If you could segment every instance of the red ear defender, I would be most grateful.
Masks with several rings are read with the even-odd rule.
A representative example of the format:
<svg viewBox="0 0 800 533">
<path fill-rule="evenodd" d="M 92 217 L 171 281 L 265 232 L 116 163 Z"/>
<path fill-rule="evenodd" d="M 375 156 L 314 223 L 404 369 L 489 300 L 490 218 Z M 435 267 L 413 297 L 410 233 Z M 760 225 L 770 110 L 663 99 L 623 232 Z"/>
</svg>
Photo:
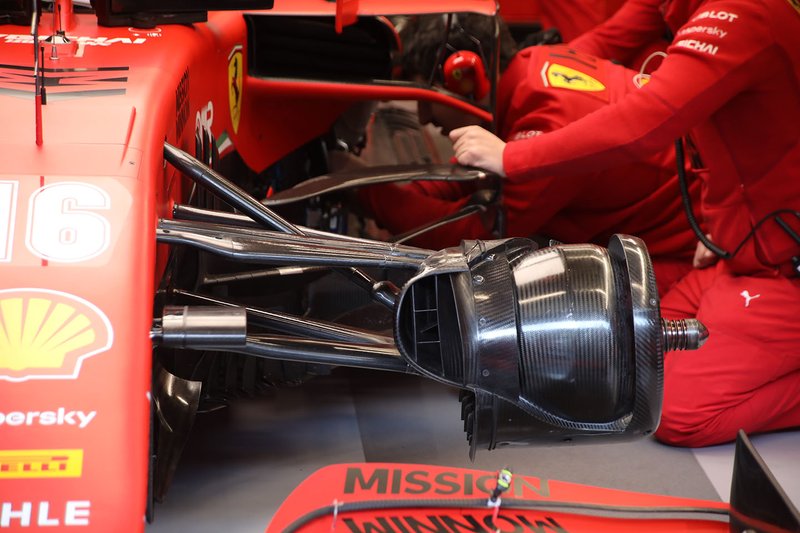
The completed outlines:
<svg viewBox="0 0 800 533">
<path fill-rule="evenodd" d="M 480 56 L 474 52 L 461 50 L 452 54 L 444 61 L 443 69 L 444 87 L 452 92 L 479 100 L 489 93 L 490 83 Z"/>
</svg>

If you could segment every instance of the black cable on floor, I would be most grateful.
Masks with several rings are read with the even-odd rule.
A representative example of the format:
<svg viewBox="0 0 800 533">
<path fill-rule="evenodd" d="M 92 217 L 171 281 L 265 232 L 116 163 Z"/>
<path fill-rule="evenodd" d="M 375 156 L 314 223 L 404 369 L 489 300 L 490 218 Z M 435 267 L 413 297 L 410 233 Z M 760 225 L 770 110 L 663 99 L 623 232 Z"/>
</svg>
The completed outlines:
<svg viewBox="0 0 800 533">
<path fill-rule="evenodd" d="M 730 514 L 727 509 L 710 507 L 674 506 L 626 506 L 558 501 L 540 501 L 509 499 L 502 501 L 502 509 L 543 510 L 549 510 L 596 516 L 620 515 L 626 513 L 639 515 L 637 516 L 617 516 L 626 519 L 639 519 L 654 518 L 648 515 L 658 515 L 669 517 L 673 515 L 711 515 L 715 518 L 722 516 L 728 518 Z M 467 508 L 479 510 L 488 510 L 486 498 L 480 499 L 407 500 L 376 500 L 330 505 L 313 510 L 298 518 L 285 529 L 285 533 L 295 533 L 312 521 L 325 516 L 331 516 L 351 512 L 377 510 L 423 508 Z M 680 518 L 692 520 L 710 520 L 711 516 L 705 518 L 684 516 Z"/>
</svg>

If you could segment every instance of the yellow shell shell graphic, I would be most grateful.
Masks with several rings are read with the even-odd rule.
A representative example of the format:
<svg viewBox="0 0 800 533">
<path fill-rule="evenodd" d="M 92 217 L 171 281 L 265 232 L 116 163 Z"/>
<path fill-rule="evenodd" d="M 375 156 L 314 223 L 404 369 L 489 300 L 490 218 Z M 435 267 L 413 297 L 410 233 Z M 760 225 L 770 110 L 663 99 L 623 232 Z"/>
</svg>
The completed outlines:
<svg viewBox="0 0 800 533">
<path fill-rule="evenodd" d="M 23 381 L 30 379 L 68 379 L 77 377 L 83 360 L 108 349 L 112 343 L 112 329 L 109 320 L 96 306 L 76 296 L 61 292 L 42 289 L 10 289 L 0 291 L 0 380 Z"/>
</svg>

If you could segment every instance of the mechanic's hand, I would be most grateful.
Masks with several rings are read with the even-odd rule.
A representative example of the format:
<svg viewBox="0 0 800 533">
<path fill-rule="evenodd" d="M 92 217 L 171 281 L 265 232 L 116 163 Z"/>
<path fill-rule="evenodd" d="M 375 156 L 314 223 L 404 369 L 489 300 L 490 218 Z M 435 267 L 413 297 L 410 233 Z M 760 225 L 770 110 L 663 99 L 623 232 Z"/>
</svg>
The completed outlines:
<svg viewBox="0 0 800 533">
<path fill-rule="evenodd" d="M 720 258 L 706 247 L 702 242 L 698 242 L 693 259 L 693 267 L 700 269 L 705 268 L 715 263 Z M 706 237 L 711 239 L 711 235 L 707 234 Z"/>
<path fill-rule="evenodd" d="M 328 167 L 331 172 L 354 170 L 367 167 L 367 163 L 360 157 L 350 152 L 339 150 L 330 150 L 327 152 L 328 156 Z"/>
<path fill-rule="evenodd" d="M 362 229 L 362 236 L 373 240 L 384 241 L 389 241 L 392 236 L 390 232 L 378 226 L 374 219 L 368 218 L 364 220 L 364 225 Z"/>
<path fill-rule="evenodd" d="M 463 165 L 483 168 L 501 176 L 505 176 L 503 165 L 503 153 L 506 143 L 490 132 L 478 126 L 467 126 L 450 131 L 449 137 L 453 143 L 453 148 L 457 162 Z"/>
</svg>

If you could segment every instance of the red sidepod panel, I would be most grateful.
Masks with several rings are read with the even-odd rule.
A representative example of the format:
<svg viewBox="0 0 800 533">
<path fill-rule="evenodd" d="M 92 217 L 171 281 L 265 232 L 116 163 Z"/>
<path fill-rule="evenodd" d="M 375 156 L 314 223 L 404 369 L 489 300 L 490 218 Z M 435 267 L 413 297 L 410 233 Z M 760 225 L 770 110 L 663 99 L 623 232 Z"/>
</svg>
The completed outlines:
<svg viewBox="0 0 800 533">
<path fill-rule="evenodd" d="M 470 469 L 408 464 L 359 463 L 332 465 L 321 469 L 311 475 L 294 490 L 278 510 L 265 533 L 299 532 L 304 533 L 339 531 L 355 532 L 466 531 L 479 533 L 512 532 L 632 532 L 727 532 L 729 527 L 725 516 L 729 507 L 724 503 L 654 495 L 600 488 L 527 476 L 513 476 L 508 490 L 502 494 L 499 509 L 487 507 L 488 496 L 497 484 L 497 473 Z M 669 519 L 663 509 L 676 508 L 712 511 L 692 519 L 695 513 L 686 512 Z M 591 506 L 615 507 L 617 511 L 592 511 Z M 363 510 L 348 510 L 348 506 L 363 505 Z M 523 509 L 525 501 L 540 507 Z M 627 508 L 629 512 L 621 513 L 619 507 Z M 652 511 L 662 509 L 660 514 Z"/>
<path fill-rule="evenodd" d="M 193 152 L 195 129 L 208 128 L 219 138 L 231 128 L 235 100 L 230 95 L 232 60 L 245 44 L 245 28 L 241 13 L 216 14 L 208 24 L 157 27 L 150 30 L 96 27 L 94 16 L 76 14 L 74 27 L 66 29 L 71 42 L 57 46 L 55 60 L 50 45 L 44 47 L 44 66 L 47 103 L 42 110 L 43 145 L 36 146 L 31 27 L 0 25 L 0 530 L 143 531 L 146 503 L 149 435 L 152 309 L 154 289 L 165 250 L 155 245 L 156 218 L 168 215 L 170 202 L 179 199 L 180 184 L 173 169 L 163 164 L 163 142 L 167 140 Z M 40 28 L 42 39 L 52 32 L 51 16 L 44 15 Z"/>
</svg>

